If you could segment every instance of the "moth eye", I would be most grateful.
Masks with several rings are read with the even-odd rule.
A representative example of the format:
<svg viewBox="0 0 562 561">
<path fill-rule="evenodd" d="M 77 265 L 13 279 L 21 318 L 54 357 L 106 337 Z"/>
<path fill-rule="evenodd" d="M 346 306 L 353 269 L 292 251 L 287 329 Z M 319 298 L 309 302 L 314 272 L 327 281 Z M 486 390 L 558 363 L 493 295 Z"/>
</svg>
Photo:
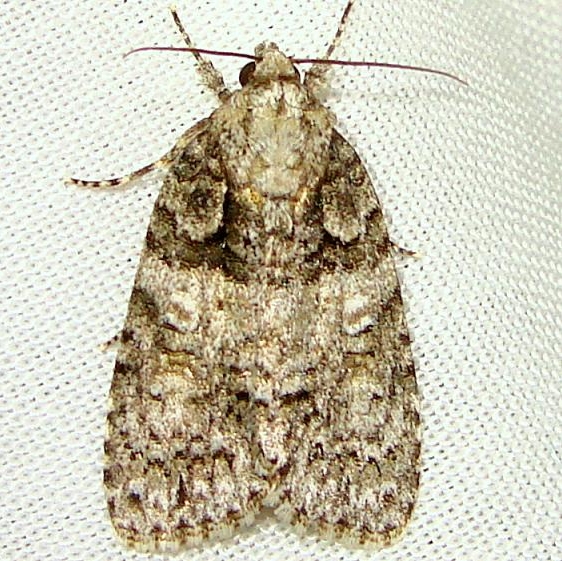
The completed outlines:
<svg viewBox="0 0 562 561">
<path fill-rule="evenodd" d="M 239 77 L 239 81 L 242 86 L 245 86 L 250 80 L 254 72 L 256 67 L 255 62 L 250 62 L 243 67 L 240 72 Z"/>
</svg>

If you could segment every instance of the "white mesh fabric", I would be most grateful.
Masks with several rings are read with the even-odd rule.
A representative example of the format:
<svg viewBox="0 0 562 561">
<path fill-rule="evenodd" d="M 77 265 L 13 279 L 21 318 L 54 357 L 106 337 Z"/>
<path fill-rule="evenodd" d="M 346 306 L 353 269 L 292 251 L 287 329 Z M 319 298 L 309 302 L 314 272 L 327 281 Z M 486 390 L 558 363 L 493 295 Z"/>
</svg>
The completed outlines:
<svg viewBox="0 0 562 561">
<path fill-rule="evenodd" d="M 467 89 L 448 79 L 418 73 L 342 67 L 334 70 L 329 102 L 339 117 L 341 131 L 353 143 L 373 176 L 396 242 L 420 253 L 420 258 L 402 258 L 400 267 L 423 400 L 424 439 L 421 495 L 413 520 L 403 540 L 383 552 L 358 551 L 299 536 L 269 520 L 233 539 L 179 555 L 178 559 L 349 560 L 386 559 L 468 560 L 562 559 L 561 391 L 562 165 L 562 13 L 559 0 L 446 2 L 429 0 L 377 1 L 358 0 L 336 56 L 431 66 L 453 72 L 470 81 Z M 146 180 L 124 190 L 87 190 L 62 185 L 64 175 L 101 179 L 128 172 L 159 158 L 183 131 L 208 114 L 217 102 L 202 88 L 189 55 L 152 52 L 121 58 L 131 47 L 181 44 L 164 1 L 133 1 L 5 0 L 0 11 L 2 216 L 0 242 L 2 388 L 0 400 L 0 558 L 4 560 L 124 560 L 149 558 L 124 549 L 113 536 L 103 495 L 101 473 L 106 404 L 115 350 L 103 352 L 99 346 L 120 330 L 158 181 Z M 177 9 L 198 46 L 250 52 L 261 39 L 275 40 L 287 53 L 321 57 L 334 32 L 345 1 L 263 1 L 177 0 Z M 213 60 L 233 86 L 243 62 L 221 58 Z"/>
</svg>

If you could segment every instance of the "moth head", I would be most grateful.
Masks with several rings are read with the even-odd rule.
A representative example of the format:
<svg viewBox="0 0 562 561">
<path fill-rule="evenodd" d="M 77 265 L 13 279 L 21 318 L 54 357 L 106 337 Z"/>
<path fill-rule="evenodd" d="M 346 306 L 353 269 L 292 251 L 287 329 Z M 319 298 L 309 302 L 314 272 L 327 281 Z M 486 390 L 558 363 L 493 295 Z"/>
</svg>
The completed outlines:
<svg viewBox="0 0 562 561">
<path fill-rule="evenodd" d="M 279 50 L 278 46 L 274 43 L 260 43 L 255 50 L 256 61 L 253 61 L 245 65 L 240 72 L 239 79 L 242 86 L 251 83 L 262 83 L 270 81 L 287 80 L 296 81 L 300 81 L 300 76 L 298 71 L 291 60 Z"/>
</svg>

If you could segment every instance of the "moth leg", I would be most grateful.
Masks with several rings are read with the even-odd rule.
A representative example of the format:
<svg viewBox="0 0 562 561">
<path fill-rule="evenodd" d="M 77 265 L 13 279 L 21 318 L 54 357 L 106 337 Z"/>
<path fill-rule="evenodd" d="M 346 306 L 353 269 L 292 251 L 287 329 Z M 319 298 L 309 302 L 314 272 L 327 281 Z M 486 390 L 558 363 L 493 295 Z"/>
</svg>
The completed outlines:
<svg viewBox="0 0 562 561">
<path fill-rule="evenodd" d="M 314 93 L 326 83 L 326 76 L 330 68 L 330 65 L 317 63 L 311 66 L 304 79 L 304 85 L 313 90 Z M 346 24 L 349 15 L 355 0 L 349 0 L 339 22 L 337 31 L 323 58 L 325 59 L 329 59 L 338 45 Z"/>
<path fill-rule="evenodd" d="M 215 93 L 220 101 L 225 101 L 230 97 L 231 93 L 227 88 L 225 84 L 222 76 L 219 71 L 215 68 L 211 61 L 202 56 L 200 52 L 194 51 L 192 53 L 196 60 L 197 65 L 197 69 L 205 85 Z M 175 6 L 170 8 L 174 21 L 188 48 L 193 49 L 195 47 L 191 39 L 185 29 L 177 13 Z"/>
<path fill-rule="evenodd" d="M 408 257 L 421 258 L 422 255 L 419 252 L 405 248 L 402 247 L 395 242 L 391 240 L 390 241 L 393 249 L 396 253 L 402 257 Z"/>
<path fill-rule="evenodd" d="M 121 341 L 122 335 L 120 334 L 116 334 L 110 339 L 99 345 L 100 351 L 105 352 L 115 347 Z"/>
<path fill-rule="evenodd" d="M 67 184 L 91 188 L 120 187 L 124 186 L 155 170 L 168 168 L 194 139 L 207 128 L 207 121 L 206 119 L 199 122 L 183 134 L 172 149 L 158 160 L 131 173 L 121 177 L 104 180 L 85 180 L 74 178 L 67 178 L 63 181 Z"/>
</svg>

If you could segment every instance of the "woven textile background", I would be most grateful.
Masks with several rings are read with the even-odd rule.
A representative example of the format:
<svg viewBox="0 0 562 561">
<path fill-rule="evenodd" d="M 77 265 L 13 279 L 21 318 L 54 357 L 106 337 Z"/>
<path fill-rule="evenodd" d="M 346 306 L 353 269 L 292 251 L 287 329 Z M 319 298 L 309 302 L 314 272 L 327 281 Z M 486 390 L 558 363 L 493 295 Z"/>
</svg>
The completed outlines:
<svg viewBox="0 0 562 561">
<path fill-rule="evenodd" d="M 439 77 L 411 72 L 335 67 L 327 100 L 338 116 L 340 129 L 356 148 L 375 181 L 395 241 L 420 253 L 420 258 L 401 258 L 399 264 L 423 400 L 424 442 L 421 492 L 412 522 L 400 543 L 380 552 L 352 549 L 297 535 L 269 518 L 230 540 L 180 554 L 176 559 L 207 560 L 467 560 L 561 560 L 562 556 L 562 62 L 562 10 L 559 0 L 436 1 L 432 0 L 358 0 L 336 56 L 430 66 L 459 74 L 470 82 L 469 88 Z M 182 131 L 209 114 L 217 102 L 201 85 L 190 55 L 158 52 L 121 56 L 134 47 L 182 45 L 168 11 L 168 0 L 135 1 L 3 0 L 0 12 L 0 176 L 1 180 L 0 267 L 0 559 L 10 561 L 137 560 L 150 558 L 127 550 L 114 538 L 106 509 L 101 479 L 106 403 L 116 350 L 100 347 L 120 330 L 159 179 L 155 176 L 122 190 L 88 190 L 63 185 L 64 176 L 101 179 L 123 174 L 153 161 L 170 148 Z M 336 29 L 345 1 L 176 0 L 178 11 L 198 46 L 248 52 L 263 39 L 275 40 L 289 55 L 322 56 Z M 243 61 L 219 58 L 213 60 L 233 87 Z"/>
</svg>

